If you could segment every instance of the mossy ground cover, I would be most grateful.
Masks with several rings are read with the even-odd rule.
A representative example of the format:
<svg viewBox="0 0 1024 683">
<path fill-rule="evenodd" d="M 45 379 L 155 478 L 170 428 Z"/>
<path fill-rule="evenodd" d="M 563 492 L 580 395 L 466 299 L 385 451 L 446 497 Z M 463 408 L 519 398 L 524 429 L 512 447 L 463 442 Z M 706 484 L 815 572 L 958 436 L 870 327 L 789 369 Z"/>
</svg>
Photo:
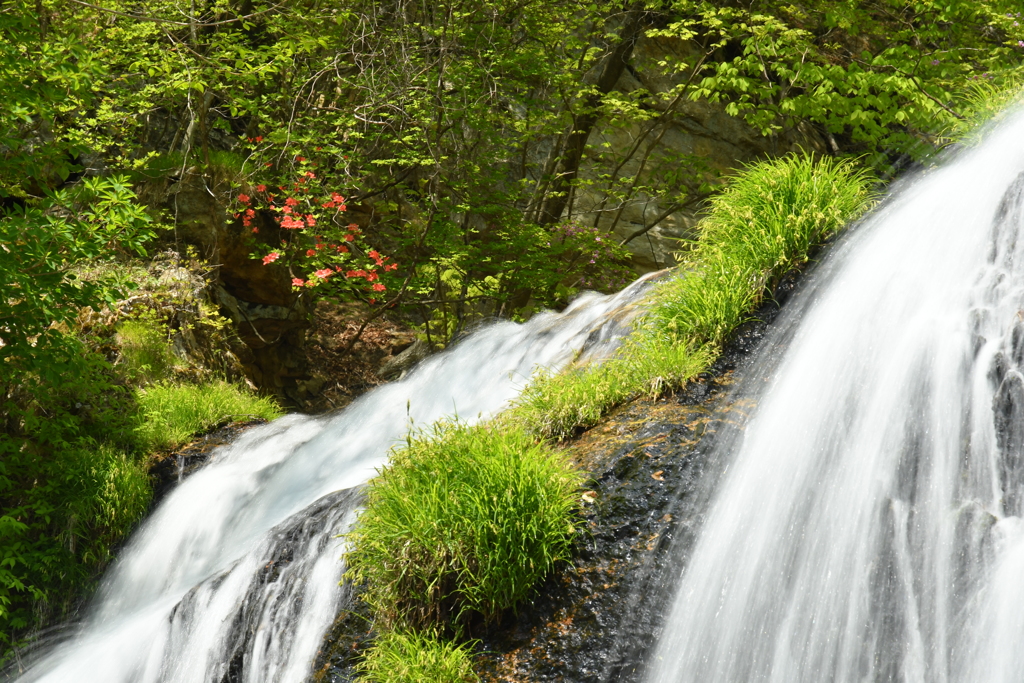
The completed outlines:
<svg viewBox="0 0 1024 683">
<path fill-rule="evenodd" d="M 737 325 L 743 322 L 781 276 L 808 263 L 816 248 L 872 204 L 871 179 L 852 162 L 795 155 L 749 166 L 711 203 L 697 239 L 682 252 L 676 274 L 654 286 L 633 333 L 612 358 L 553 374 L 540 371 L 512 408 L 483 427 L 438 426 L 434 433 L 413 438 L 371 484 L 367 508 L 349 537 L 349 578 L 369 582 L 365 596 L 382 634 L 365 656 L 368 663 L 385 656 L 413 661 L 425 656 L 426 641 L 410 640 L 398 651 L 391 646 L 397 630 L 433 628 L 460 634 L 459 621 L 469 612 L 491 617 L 523 600 L 537 581 L 565 556 L 575 517 L 578 475 L 558 449 L 545 445 L 593 425 L 612 407 L 639 395 L 652 397 L 680 387 L 710 366 Z M 513 469 L 528 461 L 545 470 L 559 504 L 544 507 L 552 516 L 534 516 L 537 505 L 553 494 L 511 495 Z M 529 525 L 534 535 L 544 526 L 546 543 L 524 543 L 523 530 Z M 398 681 L 373 675 L 366 681 Z"/>
</svg>

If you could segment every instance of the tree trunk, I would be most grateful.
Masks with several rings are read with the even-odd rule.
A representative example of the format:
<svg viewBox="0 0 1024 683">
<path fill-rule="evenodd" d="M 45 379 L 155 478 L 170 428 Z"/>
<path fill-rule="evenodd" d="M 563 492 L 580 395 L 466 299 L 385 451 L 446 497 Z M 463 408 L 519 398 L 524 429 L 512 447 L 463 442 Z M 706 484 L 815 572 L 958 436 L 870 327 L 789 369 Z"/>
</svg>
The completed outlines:
<svg viewBox="0 0 1024 683">
<path fill-rule="evenodd" d="M 614 87 L 625 69 L 632 54 L 633 49 L 646 24 L 647 11 L 635 9 L 628 13 L 620 34 L 620 40 L 598 65 L 598 76 L 595 85 L 596 91 L 588 97 L 579 115 L 574 118 L 572 129 L 567 137 L 539 215 L 539 224 L 550 225 L 558 222 L 568 203 L 572 184 L 577 177 L 585 146 L 593 129 L 600 117 L 599 107 L 603 99 Z"/>
</svg>

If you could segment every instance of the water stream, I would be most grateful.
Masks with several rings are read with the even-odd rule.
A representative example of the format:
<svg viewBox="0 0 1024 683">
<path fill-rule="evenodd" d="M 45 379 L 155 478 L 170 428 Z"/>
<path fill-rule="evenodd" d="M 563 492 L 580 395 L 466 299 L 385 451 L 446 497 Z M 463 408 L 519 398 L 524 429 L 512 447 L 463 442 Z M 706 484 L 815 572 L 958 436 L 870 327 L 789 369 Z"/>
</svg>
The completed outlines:
<svg viewBox="0 0 1024 683">
<path fill-rule="evenodd" d="M 680 558 L 674 601 L 647 669 L 650 683 L 870 683 L 888 681 L 931 683 L 1018 683 L 1024 679 L 1024 336 L 1024 115 L 1016 114 L 988 133 L 984 143 L 902 185 L 870 218 L 836 247 L 791 306 L 799 314 L 784 316 L 773 335 L 790 341 L 783 353 L 769 341 L 761 370 L 750 374 L 758 407 L 735 440 L 722 442 L 729 452 L 697 545 Z"/>
<path fill-rule="evenodd" d="M 245 433 L 238 441 L 215 452 L 210 463 L 171 492 L 131 539 L 105 579 L 84 621 L 67 638 L 30 662 L 19 682 L 86 683 L 298 683 L 308 678 L 316 652 L 346 593 L 338 584 L 343 571 L 341 542 L 336 538 L 352 521 L 361 498 L 358 488 L 386 461 L 388 450 L 405 436 L 412 424 L 424 426 L 447 415 L 470 421 L 496 413 L 515 397 L 537 367 L 557 368 L 578 355 L 606 354 L 627 329 L 632 305 L 648 285 L 642 280 L 613 296 L 583 295 L 561 314 L 544 313 L 525 324 L 495 323 L 475 333 L 450 350 L 423 363 L 404 380 L 378 388 L 335 415 L 317 418 L 291 415 Z"/>
</svg>

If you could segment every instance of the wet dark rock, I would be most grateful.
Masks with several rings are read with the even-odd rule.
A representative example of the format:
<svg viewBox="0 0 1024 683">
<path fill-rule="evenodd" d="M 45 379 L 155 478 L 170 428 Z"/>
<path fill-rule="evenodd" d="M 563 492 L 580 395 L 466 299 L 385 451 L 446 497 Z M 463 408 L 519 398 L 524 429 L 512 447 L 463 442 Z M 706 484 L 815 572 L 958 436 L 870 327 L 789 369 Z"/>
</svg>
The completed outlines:
<svg viewBox="0 0 1024 683">
<path fill-rule="evenodd" d="M 267 423 L 262 418 L 241 422 L 236 422 L 217 428 L 159 459 L 148 469 L 153 486 L 153 495 L 150 506 L 151 510 L 185 478 L 205 465 L 216 448 L 233 442 L 245 431 L 255 426 Z"/>
<path fill-rule="evenodd" d="M 1013 371 L 1007 373 L 1000 385 L 993 400 L 993 409 L 997 443 L 999 450 L 999 474 L 1002 486 L 1004 511 L 1006 515 L 1018 516 L 1022 514 L 1022 493 L 1013 483 L 1022 481 L 1024 472 L 1024 379 L 1019 372 Z"/>
</svg>

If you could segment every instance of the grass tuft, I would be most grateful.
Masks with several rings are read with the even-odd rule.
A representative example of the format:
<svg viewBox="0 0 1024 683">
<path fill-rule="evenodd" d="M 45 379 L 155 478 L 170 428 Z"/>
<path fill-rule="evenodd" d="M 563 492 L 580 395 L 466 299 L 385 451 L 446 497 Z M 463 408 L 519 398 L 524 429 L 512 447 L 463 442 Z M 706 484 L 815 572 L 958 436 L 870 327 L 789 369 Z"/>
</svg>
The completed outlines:
<svg viewBox="0 0 1024 683">
<path fill-rule="evenodd" d="M 469 647 L 441 641 L 433 636 L 413 633 L 385 632 L 376 639 L 360 664 L 360 683 L 473 683 L 479 680 L 474 672 Z"/>
<path fill-rule="evenodd" d="M 681 256 L 680 274 L 655 285 L 647 301 L 647 313 L 636 320 L 634 333 L 611 359 L 554 375 L 539 374 L 503 418 L 538 436 L 562 440 L 597 422 L 610 408 L 638 395 L 656 396 L 664 390 L 678 388 L 711 365 L 729 336 L 786 272 L 807 262 L 815 248 L 868 208 L 871 202 L 870 177 L 847 160 L 819 159 L 803 153 L 748 166 L 726 190 L 711 200 L 709 214 L 699 223 L 700 235 Z"/>
<path fill-rule="evenodd" d="M 551 374 L 541 371 L 533 379 L 518 399 L 516 405 L 498 419 L 520 425 L 538 436 L 560 440 L 573 436 L 577 431 L 595 425 L 609 408 L 637 396 L 657 396 L 667 388 L 679 386 L 705 369 L 714 358 L 708 348 L 693 349 L 683 344 L 668 343 L 654 338 L 638 338 L 628 341 L 620 353 L 604 362 L 571 369 L 562 373 Z"/>
<path fill-rule="evenodd" d="M 369 485 L 366 508 L 349 534 L 346 579 L 369 585 L 363 598 L 375 613 L 377 624 L 386 627 L 432 628 L 449 625 L 457 628 L 473 612 L 492 620 L 499 612 L 522 601 L 556 562 L 569 556 L 580 477 L 565 455 L 535 440 L 521 430 L 440 422 L 427 432 L 409 437 L 406 447 L 393 453 L 390 464 Z"/>
<path fill-rule="evenodd" d="M 166 330 L 153 321 L 143 320 L 128 320 L 118 324 L 116 339 L 120 352 L 117 366 L 130 381 L 138 383 L 150 383 L 171 376 L 176 359 L 167 337 Z"/>
<path fill-rule="evenodd" d="M 199 384 L 176 385 L 170 384 L 157 384 L 138 391 L 137 396 L 141 417 L 136 431 L 141 440 L 151 449 L 168 449 L 187 442 L 193 435 L 203 433 L 217 426 L 231 421 L 251 418 L 274 419 L 283 413 L 280 408 L 272 398 L 258 396 L 244 388 L 224 381 L 216 381 Z"/>
</svg>

